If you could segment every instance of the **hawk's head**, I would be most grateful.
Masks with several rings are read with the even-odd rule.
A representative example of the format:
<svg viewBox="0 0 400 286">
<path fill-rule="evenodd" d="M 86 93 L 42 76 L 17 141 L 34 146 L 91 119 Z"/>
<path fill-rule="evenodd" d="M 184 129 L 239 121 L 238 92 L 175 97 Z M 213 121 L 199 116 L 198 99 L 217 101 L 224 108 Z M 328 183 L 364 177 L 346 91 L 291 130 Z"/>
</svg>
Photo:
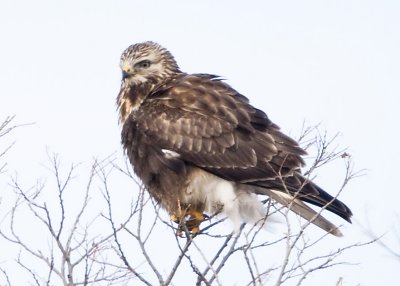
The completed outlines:
<svg viewBox="0 0 400 286">
<path fill-rule="evenodd" d="M 138 110 L 141 105 L 148 95 L 167 82 L 180 72 L 179 68 L 174 58 L 170 52 L 158 44 L 150 41 L 132 45 L 125 50 L 121 56 L 120 65 L 123 75 L 121 87 L 117 102 L 120 113 L 120 123 L 125 122 L 129 115 Z"/>
<path fill-rule="evenodd" d="M 123 80 L 126 86 L 138 85 L 149 82 L 159 84 L 170 78 L 173 75 L 180 72 L 177 64 L 174 58 L 170 52 L 155 42 L 149 41 L 132 45 L 125 50 L 121 57 L 120 64 L 123 74 Z"/>
</svg>

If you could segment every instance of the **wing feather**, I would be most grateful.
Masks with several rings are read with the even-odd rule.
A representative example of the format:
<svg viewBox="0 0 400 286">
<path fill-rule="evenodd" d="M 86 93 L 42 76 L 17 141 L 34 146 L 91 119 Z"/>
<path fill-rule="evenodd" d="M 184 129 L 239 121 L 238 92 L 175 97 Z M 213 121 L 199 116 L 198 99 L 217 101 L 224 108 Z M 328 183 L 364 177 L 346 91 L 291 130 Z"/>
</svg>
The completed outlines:
<svg viewBox="0 0 400 286">
<path fill-rule="evenodd" d="M 223 174 L 225 168 L 230 168 L 230 179 L 237 181 L 245 181 L 252 180 L 251 170 L 244 173 L 239 169 L 250 168 L 259 168 L 258 173 L 264 172 L 266 179 L 270 179 L 272 173 L 288 173 L 303 166 L 301 155 L 306 154 L 294 140 L 281 133 L 278 127 L 269 120 L 265 113 L 251 106 L 245 97 L 220 80 L 213 80 L 209 75 L 185 75 L 180 78 L 176 79 L 153 95 L 142 106 L 136 117 L 138 127 L 145 132 L 152 142 L 161 148 L 171 150 L 181 154 L 183 160 L 198 166 L 219 169 L 219 175 Z"/>
<path fill-rule="evenodd" d="M 179 154 L 183 162 L 202 168 L 222 178 L 240 183 L 250 184 L 258 187 L 274 189 L 294 194 L 298 198 L 307 202 L 320 206 L 327 204 L 332 197 L 314 184 L 302 177 L 299 171 L 305 161 L 300 157 L 306 153 L 296 141 L 282 133 L 277 125 L 271 122 L 264 112 L 250 105 L 248 99 L 214 76 L 206 75 L 192 75 L 182 74 L 149 97 L 142 105 L 135 118 L 139 129 L 146 134 L 149 141 L 155 148 L 170 150 Z M 326 208 L 348 220 L 352 213 L 342 202 L 335 200 Z"/>
</svg>

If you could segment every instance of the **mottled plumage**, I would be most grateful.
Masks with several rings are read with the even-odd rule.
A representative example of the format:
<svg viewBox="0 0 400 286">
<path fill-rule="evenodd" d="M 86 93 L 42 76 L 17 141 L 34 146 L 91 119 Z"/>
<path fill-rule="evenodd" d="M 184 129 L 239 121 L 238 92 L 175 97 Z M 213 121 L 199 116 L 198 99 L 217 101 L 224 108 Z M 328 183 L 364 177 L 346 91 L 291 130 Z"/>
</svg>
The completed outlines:
<svg viewBox="0 0 400 286">
<path fill-rule="evenodd" d="M 326 209 L 349 221 L 352 214 L 348 207 L 302 176 L 299 169 L 305 164 L 301 156 L 306 153 L 296 142 L 281 132 L 278 126 L 271 122 L 264 112 L 250 105 L 249 100 L 216 76 L 207 74 L 188 74 L 181 72 L 172 55 L 164 48 L 153 42 L 146 42 L 130 46 L 122 55 L 120 64 L 123 72 L 122 86 L 117 100 L 122 128 L 122 143 L 136 174 L 140 177 L 155 200 L 178 220 L 187 215 L 192 219 L 192 225 L 188 224 L 189 230 L 196 232 L 203 218 L 202 214 L 223 211 L 238 225 L 242 222 L 255 222 L 264 216 L 262 205 L 258 200 L 256 194 L 267 195 L 329 232 L 340 235 L 336 227 L 308 206 L 303 201 Z"/>
</svg>

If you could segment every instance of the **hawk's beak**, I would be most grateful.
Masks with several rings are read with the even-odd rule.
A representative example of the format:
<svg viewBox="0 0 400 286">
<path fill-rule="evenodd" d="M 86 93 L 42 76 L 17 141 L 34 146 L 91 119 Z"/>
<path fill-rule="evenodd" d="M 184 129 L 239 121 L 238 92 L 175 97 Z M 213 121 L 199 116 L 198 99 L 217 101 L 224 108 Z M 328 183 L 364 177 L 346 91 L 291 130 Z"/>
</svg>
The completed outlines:
<svg viewBox="0 0 400 286">
<path fill-rule="evenodd" d="M 122 71 L 122 78 L 123 80 L 129 77 L 131 75 L 125 71 Z"/>
<path fill-rule="evenodd" d="M 125 79 L 131 76 L 132 75 L 132 71 L 130 67 L 126 66 L 125 66 L 123 67 L 122 68 L 122 79 Z"/>
</svg>

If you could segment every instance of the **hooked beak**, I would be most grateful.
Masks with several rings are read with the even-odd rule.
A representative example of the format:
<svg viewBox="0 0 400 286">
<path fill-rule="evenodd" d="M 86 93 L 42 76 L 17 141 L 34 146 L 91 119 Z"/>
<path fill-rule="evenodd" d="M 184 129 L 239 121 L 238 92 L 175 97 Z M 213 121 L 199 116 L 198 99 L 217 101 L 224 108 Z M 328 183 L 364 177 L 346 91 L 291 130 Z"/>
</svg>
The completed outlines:
<svg viewBox="0 0 400 286">
<path fill-rule="evenodd" d="M 122 68 L 122 78 L 123 80 L 130 77 L 132 75 L 132 71 L 130 67 L 126 66 L 125 66 L 123 67 Z"/>
<path fill-rule="evenodd" d="M 122 79 L 124 80 L 130 76 L 130 74 L 124 71 L 122 71 Z"/>
</svg>

